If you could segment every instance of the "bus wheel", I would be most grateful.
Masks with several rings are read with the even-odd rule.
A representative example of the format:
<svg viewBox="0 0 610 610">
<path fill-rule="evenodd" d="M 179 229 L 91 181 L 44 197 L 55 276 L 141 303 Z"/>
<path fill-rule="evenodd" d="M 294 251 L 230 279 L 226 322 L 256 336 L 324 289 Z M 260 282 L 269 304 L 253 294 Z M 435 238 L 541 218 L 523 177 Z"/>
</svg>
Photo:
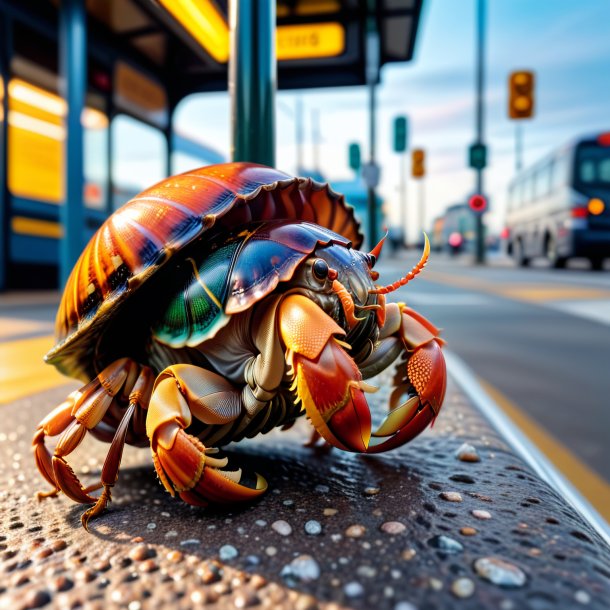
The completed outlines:
<svg viewBox="0 0 610 610">
<path fill-rule="evenodd" d="M 565 268 L 567 262 L 567 258 L 558 255 L 557 250 L 555 239 L 553 237 L 549 236 L 546 241 L 546 255 L 552 267 L 556 269 Z"/>
<path fill-rule="evenodd" d="M 604 258 L 602 257 L 591 257 L 590 260 L 592 270 L 597 271 L 602 271 L 604 266 Z"/>
<path fill-rule="evenodd" d="M 514 242 L 513 251 L 513 255 L 516 262 L 518 266 L 522 267 L 526 267 L 530 264 L 530 259 L 525 256 L 524 251 L 522 240 L 519 239 Z"/>
</svg>

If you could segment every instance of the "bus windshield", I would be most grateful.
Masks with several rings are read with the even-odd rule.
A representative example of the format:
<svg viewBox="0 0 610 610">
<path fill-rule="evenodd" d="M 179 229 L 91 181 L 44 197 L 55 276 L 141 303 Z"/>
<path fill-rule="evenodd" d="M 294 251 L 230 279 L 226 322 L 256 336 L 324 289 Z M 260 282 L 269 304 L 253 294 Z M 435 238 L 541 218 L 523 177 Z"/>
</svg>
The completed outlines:
<svg viewBox="0 0 610 610">
<path fill-rule="evenodd" d="M 610 147 L 604 147 L 592 144 L 588 144 L 579 148 L 577 159 L 577 172 L 578 180 L 582 185 L 603 186 L 610 187 Z"/>
</svg>

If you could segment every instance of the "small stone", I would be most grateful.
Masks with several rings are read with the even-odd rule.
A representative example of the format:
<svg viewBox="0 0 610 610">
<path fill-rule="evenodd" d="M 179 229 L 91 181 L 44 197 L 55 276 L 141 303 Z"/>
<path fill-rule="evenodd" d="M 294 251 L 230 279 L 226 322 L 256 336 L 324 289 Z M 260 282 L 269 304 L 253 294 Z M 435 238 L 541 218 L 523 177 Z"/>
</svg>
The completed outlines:
<svg viewBox="0 0 610 610">
<path fill-rule="evenodd" d="M 359 538 L 363 536 L 366 532 L 366 528 L 362 525 L 356 524 L 357 525 L 352 525 L 348 527 L 345 531 L 345 536 L 352 538 Z"/>
<path fill-rule="evenodd" d="M 324 516 L 334 516 L 336 513 L 337 515 L 338 510 L 334 508 L 325 508 L 323 511 Z"/>
<path fill-rule="evenodd" d="M 394 606 L 394 610 L 417 610 L 417 607 L 412 604 L 412 603 L 405 601 L 400 601 Z"/>
<path fill-rule="evenodd" d="M 73 581 L 69 578 L 63 575 L 59 575 L 52 580 L 52 585 L 55 590 L 59 592 L 67 591 L 73 587 Z"/>
<path fill-rule="evenodd" d="M 152 522 L 147 524 L 147 529 L 152 530 L 156 529 L 157 526 L 156 523 Z"/>
<path fill-rule="evenodd" d="M 319 610 L 319 606 L 316 598 L 311 595 L 307 595 L 301 594 L 297 599 L 295 605 L 295 610 Z"/>
<path fill-rule="evenodd" d="M 269 556 L 275 556 L 277 553 L 277 548 L 272 546 L 270 546 L 265 549 L 265 553 Z"/>
<path fill-rule="evenodd" d="M 467 443 L 463 443 L 456 451 L 455 456 L 458 460 L 465 462 L 479 462 L 480 458 L 475 447 Z"/>
<path fill-rule="evenodd" d="M 43 590 L 35 590 L 27 593 L 24 597 L 24 603 L 22 607 L 26 610 L 38 608 L 44 606 L 50 602 L 51 602 L 51 597 L 47 591 Z"/>
<path fill-rule="evenodd" d="M 142 562 L 139 566 L 139 571 L 143 573 L 150 573 L 156 571 L 158 568 L 158 566 L 154 559 L 147 559 Z"/>
<path fill-rule="evenodd" d="M 215 583 L 221 580 L 222 576 L 222 571 L 220 567 L 214 562 L 207 562 L 202 566 L 197 571 L 201 579 L 204 584 L 210 584 Z"/>
<path fill-rule="evenodd" d="M 474 582 L 471 579 L 463 577 L 465 578 L 459 578 L 454 581 L 451 586 L 451 590 L 454 595 L 459 598 L 466 598 L 470 597 L 474 594 L 475 588 Z"/>
<path fill-rule="evenodd" d="M 380 488 L 376 487 L 366 487 L 363 492 L 365 496 L 374 496 L 380 493 Z"/>
<path fill-rule="evenodd" d="M 61 539 L 55 541 L 51 544 L 51 548 L 56 552 L 60 551 L 66 548 L 67 544 L 65 540 Z"/>
<path fill-rule="evenodd" d="M 74 575 L 76 580 L 82 583 L 87 583 L 93 581 L 96 577 L 96 573 L 90 569 L 85 567 L 78 570 Z"/>
<path fill-rule="evenodd" d="M 396 521 L 389 521 L 384 523 L 380 526 L 380 530 L 385 533 L 392 535 L 397 535 L 405 531 L 407 527 L 403 523 Z"/>
<path fill-rule="evenodd" d="M 492 518 L 492 516 L 490 512 L 486 510 L 482 510 L 476 509 L 477 510 L 472 510 L 472 515 L 476 518 L 482 520 L 488 520 Z"/>
<path fill-rule="evenodd" d="M 475 560 L 474 565 L 476 573 L 483 578 L 499 586 L 510 588 L 516 588 L 521 587 L 525 584 L 527 579 L 525 573 L 519 568 L 513 564 L 501 559 L 493 557 L 485 557 Z"/>
<path fill-rule="evenodd" d="M 583 604 L 587 604 L 591 601 L 591 597 L 589 593 L 583 590 L 579 590 L 574 593 L 574 598 L 578 603 Z"/>
<path fill-rule="evenodd" d="M 412 549 L 407 549 L 403 551 L 401 555 L 403 559 L 407 561 L 411 561 L 415 556 L 416 554 L 416 550 L 411 548 Z"/>
<path fill-rule="evenodd" d="M 271 528 L 281 536 L 289 536 L 292 532 L 292 528 L 288 522 L 284 520 L 278 520 L 271 524 Z"/>
<path fill-rule="evenodd" d="M 443 586 L 443 584 L 441 580 L 437 578 L 431 577 L 428 582 L 431 589 L 438 591 L 442 590 Z"/>
<path fill-rule="evenodd" d="M 465 536 L 471 536 L 476 535 L 477 531 L 475 528 L 469 527 L 463 527 L 460 529 L 460 533 Z"/>
<path fill-rule="evenodd" d="M 153 549 L 143 544 L 141 544 L 131 549 L 129 553 L 130 558 L 135 561 L 142 561 L 146 559 L 154 557 L 157 553 Z"/>
<path fill-rule="evenodd" d="M 451 502 L 461 502 L 463 501 L 462 497 L 460 493 L 456 492 L 446 491 L 448 492 L 441 492 L 439 495 L 440 498 L 446 501 Z"/>
<path fill-rule="evenodd" d="M 260 519 L 259 519 L 255 521 L 255 524 L 260 527 L 264 527 L 267 525 L 267 521 Z"/>
<path fill-rule="evenodd" d="M 267 583 L 267 579 L 261 575 L 259 574 L 254 574 L 250 580 L 250 584 L 254 589 L 258 590 L 264 587 Z"/>
<path fill-rule="evenodd" d="M 363 595 L 364 589 L 362 585 L 359 582 L 354 581 L 347 583 L 344 587 L 344 592 L 347 597 L 352 598 L 359 597 Z"/>
<path fill-rule="evenodd" d="M 34 554 L 35 559 L 40 560 L 45 558 L 53 554 L 53 550 L 52 549 L 47 547 L 48 548 L 43 548 L 36 552 L 35 556 Z"/>
<path fill-rule="evenodd" d="M 193 546 L 198 545 L 202 542 L 198 539 L 191 538 L 193 539 L 188 539 L 181 541 L 180 540 L 180 545 L 183 546 Z"/>
<path fill-rule="evenodd" d="M 315 491 L 319 493 L 327 493 L 331 490 L 330 489 L 327 485 L 324 485 L 320 484 L 315 487 Z"/>
<path fill-rule="evenodd" d="M 229 561 L 235 559 L 239 554 L 238 550 L 234 546 L 226 544 L 219 548 L 219 557 L 221 561 Z"/>
<path fill-rule="evenodd" d="M 300 582 L 311 582 L 317 580 L 320 576 L 320 569 L 319 565 L 315 559 L 308 555 L 298 555 L 291 563 L 284 566 L 281 571 L 282 577 L 291 587 Z"/>
<path fill-rule="evenodd" d="M 447 536 L 439 535 L 435 536 L 428 541 L 428 544 L 433 547 L 446 554 L 456 554 L 462 552 L 464 548 L 462 544 L 455 540 Z"/>
<path fill-rule="evenodd" d="M 322 532 L 322 526 L 318 521 L 314 520 L 310 520 L 305 523 L 304 529 L 306 533 L 310 535 L 320 535 Z"/>
<path fill-rule="evenodd" d="M 183 560 L 184 556 L 182 552 L 176 550 L 172 550 L 167 553 L 167 558 L 170 562 L 174 563 L 178 563 Z"/>
<path fill-rule="evenodd" d="M 258 597 L 254 592 L 246 590 L 237 594 L 233 601 L 235 607 L 240 609 L 253 606 L 259 604 L 260 601 Z"/>
<path fill-rule="evenodd" d="M 356 572 L 358 576 L 365 578 L 374 578 L 377 574 L 377 570 L 373 566 L 363 565 L 357 568 Z"/>
</svg>

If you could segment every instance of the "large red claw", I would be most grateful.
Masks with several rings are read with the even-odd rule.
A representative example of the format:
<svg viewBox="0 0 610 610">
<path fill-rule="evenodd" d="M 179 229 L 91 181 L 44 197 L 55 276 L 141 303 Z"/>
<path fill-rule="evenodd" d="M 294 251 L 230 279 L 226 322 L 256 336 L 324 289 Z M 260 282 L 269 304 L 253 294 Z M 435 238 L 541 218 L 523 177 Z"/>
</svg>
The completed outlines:
<svg viewBox="0 0 610 610">
<path fill-rule="evenodd" d="M 307 414 L 315 428 L 326 441 L 337 448 L 354 452 L 366 452 L 371 437 L 371 417 L 369 408 L 362 388 L 368 387 L 361 380 L 361 374 L 354 362 L 345 352 L 333 337 L 328 342 L 316 360 L 310 360 L 298 354 L 294 354 L 294 365 L 297 376 L 297 394 L 302 398 Z"/>
</svg>

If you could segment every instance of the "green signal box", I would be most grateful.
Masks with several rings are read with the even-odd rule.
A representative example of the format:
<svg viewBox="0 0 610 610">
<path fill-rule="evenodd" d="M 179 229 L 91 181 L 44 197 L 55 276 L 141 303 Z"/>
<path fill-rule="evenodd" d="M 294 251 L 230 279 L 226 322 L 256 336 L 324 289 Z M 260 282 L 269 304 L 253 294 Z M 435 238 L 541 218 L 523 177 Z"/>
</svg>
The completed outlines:
<svg viewBox="0 0 610 610">
<path fill-rule="evenodd" d="M 487 149 L 486 144 L 476 143 L 469 146 L 469 167 L 476 169 L 484 169 L 487 164 Z"/>
<path fill-rule="evenodd" d="M 407 148 L 407 118 L 403 116 L 399 116 L 394 119 L 394 152 L 405 152 Z"/>
<path fill-rule="evenodd" d="M 361 156 L 360 147 L 358 143 L 351 143 L 349 146 L 349 164 L 350 168 L 357 172 L 360 170 L 361 164 Z"/>
</svg>

